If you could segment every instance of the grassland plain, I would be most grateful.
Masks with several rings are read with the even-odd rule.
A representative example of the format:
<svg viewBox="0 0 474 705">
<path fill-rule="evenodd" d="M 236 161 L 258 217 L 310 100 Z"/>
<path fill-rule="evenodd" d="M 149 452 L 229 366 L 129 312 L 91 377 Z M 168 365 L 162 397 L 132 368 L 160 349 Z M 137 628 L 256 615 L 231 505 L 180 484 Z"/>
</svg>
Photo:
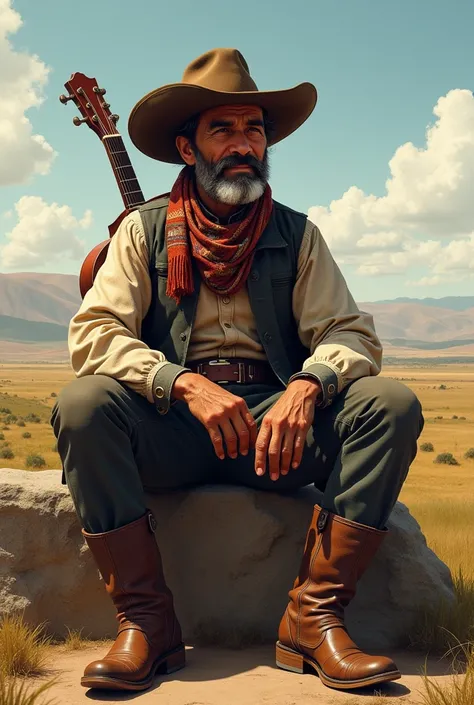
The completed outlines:
<svg viewBox="0 0 474 705">
<path fill-rule="evenodd" d="M 420 443 L 433 443 L 434 452 L 419 451 L 399 499 L 406 503 L 423 528 L 429 543 L 455 573 L 461 567 L 466 578 L 474 579 L 474 459 L 465 459 L 465 454 L 474 444 L 474 365 L 438 365 L 433 367 L 397 366 L 386 367 L 382 374 L 402 381 L 416 392 L 423 404 L 425 424 Z M 7 448 L 13 452 L 14 458 L 0 458 L 0 467 L 27 468 L 27 457 L 33 455 L 41 455 L 45 462 L 41 469 L 60 468 L 60 459 L 55 449 L 55 439 L 49 423 L 50 411 L 61 388 L 74 377 L 69 365 L 59 364 L 0 364 L 0 409 L 8 409 L 10 414 L 22 418 L 34 413 L 41 419 L 40 423 L 25 422 L 25 426 L 18 426 L 16 422 L 5 424 L 6 411 L 0 411 L 0 451 Z M 437 464 L 433 461 L 440 453 L 452 453 L 460 465 Z M 23 433 L 29 433 L 32 437 L 24 438 Z"/>
</svg>

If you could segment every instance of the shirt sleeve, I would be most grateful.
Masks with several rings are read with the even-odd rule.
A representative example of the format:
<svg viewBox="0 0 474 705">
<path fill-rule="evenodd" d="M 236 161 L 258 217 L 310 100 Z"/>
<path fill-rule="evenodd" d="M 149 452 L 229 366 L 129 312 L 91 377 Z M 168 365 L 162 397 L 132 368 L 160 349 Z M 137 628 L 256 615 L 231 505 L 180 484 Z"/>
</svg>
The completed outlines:
<svg viewBox="0 0 474 705">
<path fill-rule="evenodd" d="M 177 376 L 187 369 L 167 361 L 163 353 L 149 348 L 140 338 L 142 321 L 148 311 L 151 301 L 151 281 L 149 273 L 149 254 L 140 214 L 135 211 L 125 217 L 110 242 L 106 259 L 98 271 L 92 287 L 86 294 L 78 311 L 72 318 L 69 326 L 68 343 L 72 368 L 77 377 L 95 374 L 108 375 L 127 385 L 156 405 L 158 411 L 163 414 L 169 409 L 172 385 Z"/>
<path fill-rule="evenodd" d="M 311 355 L 304 362 L 302 371 L 293 375 L 290 381 L 301 376 L 314 376 L 320 384 L 322 391 L 321 406 L 326 406 L 351 382 L 361 377 L 376 375 L 381 371 L 382 346 L 376 334 L 372 316 L 360 310 L 351 295 L 344 278 L 333 258 L 317 226 L 308 220 L 306 226 L 298 258 L 297 277 L 293 293 L 293 312 L 298 325 L 298 333 L 301 341 L 310 351 Z"/>
</svg>

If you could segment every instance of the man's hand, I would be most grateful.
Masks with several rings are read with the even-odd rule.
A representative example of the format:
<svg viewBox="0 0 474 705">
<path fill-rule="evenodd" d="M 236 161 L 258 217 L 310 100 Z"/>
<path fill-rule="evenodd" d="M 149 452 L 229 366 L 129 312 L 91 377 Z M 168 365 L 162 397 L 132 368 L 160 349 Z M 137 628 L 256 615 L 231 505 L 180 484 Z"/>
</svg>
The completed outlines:
<svg viewBox="0 0 474 705">
<path fill-rule="evenodd" d="M 316 399 L 321 390 L 319 382 L 305 379 L 296 379 L 288 385 L 286 390 L 264 418 L 257 438 L 256 447 L 255 470 L 258 475 L 265 475 L 268 454 L 269 473 L 272 480 L 277 480 L 279 476 L 288 474 L 291 465 L 294 470 L 298 467 L 301 461 L 307 434 L 314 418 L 314 412 Z"/>
<path fill-rule="evenodd" d="M 224 459 L 225 455 L 224 440 L 229 457 L 236 458 L 239 451 L 243 455 L 247 455 L 250 448 L 254 448 L 257 435 L 257 425 L 247 406 L 246 402 L 241 398 L 229 392 L 221 386 L 209 380 L 204 376 L 190 372 L 186 372 L 178 376 L 173 386 L 172 397 L 186 401 L 192 414 L 206 427 L 215 450 L 216 454 L 220 459 Z"/>
</svg>

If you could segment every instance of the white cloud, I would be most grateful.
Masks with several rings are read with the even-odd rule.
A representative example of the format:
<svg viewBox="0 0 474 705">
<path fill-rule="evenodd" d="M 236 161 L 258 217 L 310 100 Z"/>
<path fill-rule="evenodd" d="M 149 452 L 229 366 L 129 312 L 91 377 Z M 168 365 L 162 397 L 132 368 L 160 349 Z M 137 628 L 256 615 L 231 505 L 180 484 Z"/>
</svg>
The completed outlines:
<svg viewBox="0 0 474 705">
<path fill-rule="evenodd" d="M 0 64 L 2 68 L 0 74 L 0 186 L 23 183 L 35 174 L 47 174 L 56 153 L 42 135 L 35 134 L 26 113 L 30 108 L 39 106 L 44 98 L 42 92 L 48 78 L 48 67 L 36 56 L 14 50 L 8 37 L 18 31 L 22 23 L 21 17 L 11 6 L 11 0 L 0 0 Z"/>
<path fill-rule="evenodd" d="M 15 205 L 18 222 L 6 236 L 8 243 L 0 248 L 0 262 L 3 267 L 15 269 L 28 269 L 45 265 L 49 267 L 56 262 L 63 262 L 65 258 L 78 259 L 84 255 L 84 245 L 77 235 L 78 231 L 88 229 L 92 222 L 91 212 L 87 211 L 81 219 L 75 218 L 70 207 L 66 205 L 61 206 L 56 203 L 48 204 L 40 197 L 32 196 L 23 196 Z"/>
<path fill-rule="evenodd" d="M 426 146 L 417 149 L 410 141 L 398 148 L 389 163 L 391 177 L 386 181 L 386 194 L 380 197 L 366 194 L 354 185 L 328 207 L 316 206 L 309 209 L 308 217 L 318 225 L 339 262 L 357 265 L 359 274 L 374 275 L 405 272 L 412 266 L 425 266 L 431 275 L 423 279 L 427 285 L 436 274 L 438 283 L 447 278 L 450 271 L 456 270 L 467 275 L 474 270 L 474 99 L 472 91 L 455 89 L 439 99 L 434 109 L 435 122 L 426 129 Z"/>
</svg>

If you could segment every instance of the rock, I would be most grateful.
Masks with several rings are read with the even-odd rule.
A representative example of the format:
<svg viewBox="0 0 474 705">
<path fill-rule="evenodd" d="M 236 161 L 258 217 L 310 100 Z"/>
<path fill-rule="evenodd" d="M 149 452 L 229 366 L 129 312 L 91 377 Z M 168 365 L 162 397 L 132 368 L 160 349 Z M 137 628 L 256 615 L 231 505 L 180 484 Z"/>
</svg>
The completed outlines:
<svg viewBox="0 0 474 705">
<path fill-rule="evenodd" d="M 175 597 L 176 608 L 188 643 L 215 643 L 230 646 L 273 640 L 287 600 L 287 593 L 296 575 L 313 506 L 320 494 L 313 488 L 306 488 L 291 496 L 260 492 L 238 487 L 206 486 L 192 491 L 148 496 L 148 502 L 157 519 L 157 536 L 163 557 L 167 579 Z M 98 638 L 115 635 L 115 624 L 113 608 L 98 577 L 98 572 L 83 539 L 67 488 L 60 484 L 60 472 L 54 470 L 35 472 L 2 469 L 0 496 L 0 614 L 24 609 L 27 620 L 36 624 L 46 622 L 51 634 L 62 636 L 70 629 L 82 629 L 83 635 Z M 348 622 L 352 635 L 367 648 L 397 647 L 404 642 L 420 604 L 454 597 L 450 572 L 428 547 L 418 524 L 404 505 L 397 503 L 390 520 L 390 533 L 362 581 L 356 597 L 348 611 Z"/>
</svg>

